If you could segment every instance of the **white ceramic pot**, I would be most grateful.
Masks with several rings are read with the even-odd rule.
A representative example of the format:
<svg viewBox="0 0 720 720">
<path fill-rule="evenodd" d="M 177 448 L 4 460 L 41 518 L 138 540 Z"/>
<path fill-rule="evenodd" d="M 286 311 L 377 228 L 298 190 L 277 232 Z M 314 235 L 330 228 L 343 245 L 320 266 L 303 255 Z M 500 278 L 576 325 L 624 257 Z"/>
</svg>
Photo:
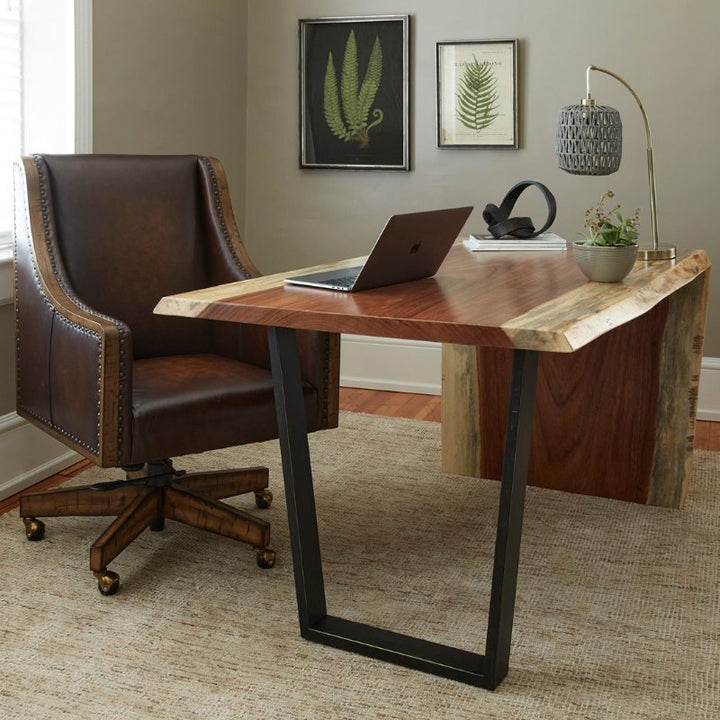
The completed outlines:
<svg viewBox="0 0 720 720">
<path fill-rule="evenodd" d="M 638 246 L 601 246 L 585 245 L 573 242 L 573 253 L 580 269 L 590 280 L 598 282 L 618 282 L 624 279 L 633 267 L 637 257 Z"/>
</svg>

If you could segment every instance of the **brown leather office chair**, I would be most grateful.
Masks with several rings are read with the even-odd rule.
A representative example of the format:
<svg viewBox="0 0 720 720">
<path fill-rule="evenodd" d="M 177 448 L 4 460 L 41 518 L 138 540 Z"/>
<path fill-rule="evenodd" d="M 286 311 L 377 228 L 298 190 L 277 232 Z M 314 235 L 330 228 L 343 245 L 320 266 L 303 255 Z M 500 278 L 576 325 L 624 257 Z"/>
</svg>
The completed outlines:
<svg viewBox="0 0 720 720">
<path fill-rule="evenodd" d="M 114 594 L 120 578 L 106 566 L 147 527 L 161 531 L 166 517 L 254 545 L 260 567 L 273 566 L 269 523 L 218 500 L 253 491 L 259 508 L 270 504 L 267 468 L 187 475 L 173 469 L 172 457 L 276 438 L 277 430 L 266 331 L 263 327 L 153 315 L 153 308 L 162 296 L 259 275 L 241 242 L 230 203 L 225 174 L 218 160 L 199 156 L 29 156 L 16 164 L 16 245 L 17 413 L 103 467 L 123 467 L 127 476 L 117 482 L 24 495 L 19 506 L 29 540 L 42 539 L 45 527 L 38 517 L 77 515 L 118 515 L 90 549 L 90 565 L 102 594 Z M 339 336 L 305 331 L 300 337 L 308 428 L 313 430 L 337 426 L 338 403 Z"/>
</svg>

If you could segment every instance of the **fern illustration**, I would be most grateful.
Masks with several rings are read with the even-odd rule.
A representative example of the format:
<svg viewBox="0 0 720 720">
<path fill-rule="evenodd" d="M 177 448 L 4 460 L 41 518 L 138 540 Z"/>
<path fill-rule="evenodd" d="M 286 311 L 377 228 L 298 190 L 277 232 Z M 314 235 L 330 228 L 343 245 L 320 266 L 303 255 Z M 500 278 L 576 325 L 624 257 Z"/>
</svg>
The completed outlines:
<svg viewBox="0 0 720 720">
<path fill-rule="evenodd" d="M 382 122 L 385 116 L 381 108 L 372 109 L 373 122 L 369 121 L 372 107 L 382 79 L 382 51 L 380 39 L 376 36 L 362 83 L 359 80 L 359 67 L 357 45 L 354 30 L 351 30 L 346 43 L 340 77 L 339 91 L 333 54 L 329 52 L 324 81 L 324 117 L 329 128 L 334 135 L 345 142 L 358 142 L 361 148 L 368 148 L 370 140 L 369 130 Z"/>
<path fill-rule="evenodd" d="M 473 62 L 467 65 L 460 81 L 456 95 L 457 103 L 457 118 L 465 127 L 478 132 L 490 126 L 498 116 L 497 110 L 499 105 L 496 87 L 497 79 L 491 65 L 487 63 L 479 63 L 474 55 Z"/>
<path fill-rule="evenodd" d="M 332 52 L 329 52 L 324 82 L 324 116 L 327 124 L 334 135 L 345 141 L 349 140 L 351 136 L 342 120 L 340 102 L 338 95 L 336 74 L 335 69 Z"/>
</svg>

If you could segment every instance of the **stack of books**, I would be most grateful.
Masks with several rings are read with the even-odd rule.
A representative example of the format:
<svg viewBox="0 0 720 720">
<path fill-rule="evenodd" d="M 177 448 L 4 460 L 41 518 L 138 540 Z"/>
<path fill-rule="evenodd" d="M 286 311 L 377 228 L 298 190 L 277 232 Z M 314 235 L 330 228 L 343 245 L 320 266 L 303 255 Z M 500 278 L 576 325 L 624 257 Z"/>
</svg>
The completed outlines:
<svg viewBox="0 0 720 720">
<path fill-rule="evenodd" d="M 471 251 L 561 251 L 567 250 L 567 241 L 554 233 L 546 232 L 532 238 L 524 239 L 512 237 L 505 237 L 497 239 L 491 235 L 473 234 L 463 241 L 464 246 Z"/>
</svg>

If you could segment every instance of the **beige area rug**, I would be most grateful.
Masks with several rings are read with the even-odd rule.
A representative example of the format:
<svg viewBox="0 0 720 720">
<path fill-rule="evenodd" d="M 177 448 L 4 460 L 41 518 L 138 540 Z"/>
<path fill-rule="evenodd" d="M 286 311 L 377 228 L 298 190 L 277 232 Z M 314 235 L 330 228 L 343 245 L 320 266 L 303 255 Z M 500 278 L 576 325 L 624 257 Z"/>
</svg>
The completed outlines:
<svg viewBox="0 0 720 720">
<path fill-rule="evenodd" d="M 272 571 L 259 570 L 249 547 L 168 522 L 165 533 L 145 533 L 110 566 L 122 576 L 120 594 L 103 599 L 87 567 L 88 546 L 107 524 L 103 518 L 50 518 L 45 542 L 27 543 L 16 511 L 0 517 L 0 718 L 60 718 L 187 719 L 286 718 L 501 719 L 696 720 L 720 717 L 720 494 L 720 456 L 698 451 L 687 510 L 680 512 L 529 488 L 510 673 L 495 693 L 311 643 L 299 637 L 277 442 L 188 457 L 180 464 L 187 469 L 264 463 L 270 466 L 275 502 L 267 512 L 279 561 Z M 496 483 L 439 473 L 439 425 L 344 413 L 340 429 L 313 435 L 311 443 L 329 612 L 475 650 L 483 649 L 498 490 Z M 91 469 L 77 479 L 84 481 L 112 478 L 115 473 Z M 249 498 L 237 498 L 238 505 L 253 506 Z"/>
</svg>

